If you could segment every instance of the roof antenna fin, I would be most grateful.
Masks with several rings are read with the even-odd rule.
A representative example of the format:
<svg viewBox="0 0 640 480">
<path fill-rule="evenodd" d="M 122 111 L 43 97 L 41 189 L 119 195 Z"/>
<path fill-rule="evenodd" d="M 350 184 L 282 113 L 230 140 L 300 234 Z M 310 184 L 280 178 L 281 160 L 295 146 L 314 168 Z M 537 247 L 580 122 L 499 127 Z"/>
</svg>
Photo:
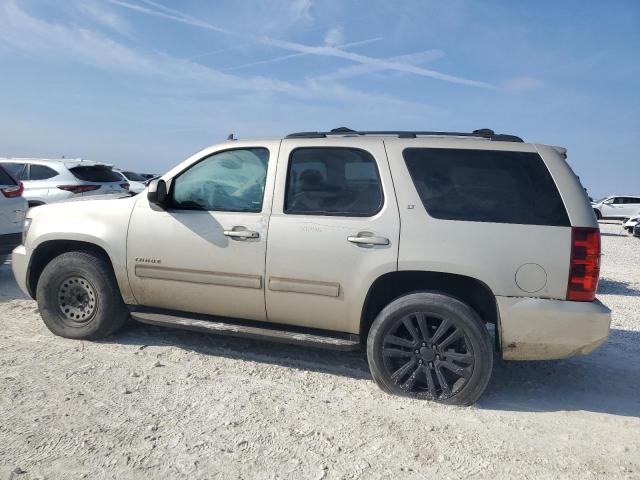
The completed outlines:
<svg viewBox="0 0 640 480">
<path fill-rule="evenodd" d="M 237 140 L 234 136 L 234 134 L 232 133 L 230 133 L 227 138 L 227 140 Z"/>
</svg>

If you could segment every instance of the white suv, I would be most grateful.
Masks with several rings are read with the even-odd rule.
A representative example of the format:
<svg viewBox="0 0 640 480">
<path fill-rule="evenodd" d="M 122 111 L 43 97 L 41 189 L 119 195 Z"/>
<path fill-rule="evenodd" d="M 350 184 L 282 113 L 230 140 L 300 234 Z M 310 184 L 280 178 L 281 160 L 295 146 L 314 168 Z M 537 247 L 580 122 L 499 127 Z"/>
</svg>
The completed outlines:
<svg viewBox="0 0 640 480">
<path fill-rule="evenodd" d="M 606 218 L 620 219 L 632 217 L 635 214 L 640 213 L 640 196 L 631 196 L 614 195 L 605 197 L 592 203 L 593 208 L 597 218 L 600 219 L 608 219 Z"/>
<path fill-rule="evenodd" d="M 112 171 L 111 165 L 80 159 L 43 159 L 21 158 L 0 158 L 0 164 L 16 178 L 24 183 L 24 195 L 31 207 L 79 197 L 109 194 L 128 195 L 129 185 L 126 179 Z"/>
<path fill-rule="evenodd" d="M 22 289 L 37 299 L 42 317 L 51 332 L 68 338 L 98 339 L 117 331 L 130 316 L 142 322 L 208 332 L 341 349 L 357 349 L 364 343 L 373 378 L 387 392 L 455 404 L 471 404 L 483 393 L 491 374 L 494 355 L 490 331 L 495 332 L 495 345 L 505 360 L 555 359 L 591 352 L 608 338 L 611 311 L 595 299 L 599 275 L 600 234 L 594 214 L 580 182 L 565 161 L 565 149 L 525 143 L 517 137 L 480 130 L 470 134 L 438 132 L 357 132 L 343 128 L 331 131 L 292 134 L 283 139 L 230 141 L 200 151 L 152 183 L 146 195 L 112 201 L 87 201 L 46 206 L 30 211 L 25 243 L 13 252 L 13 271 Z"/>
<path fill-rule="evenodd" d="M 24 188 L 22 184 L 10 175 L 0 166 L 0 267 L 5 261 L 7 256 L 16 246 L 20 245 L 21 241 L 24 220 L 27 209 L 27 202 L 22 195 Z"/>
</svg>

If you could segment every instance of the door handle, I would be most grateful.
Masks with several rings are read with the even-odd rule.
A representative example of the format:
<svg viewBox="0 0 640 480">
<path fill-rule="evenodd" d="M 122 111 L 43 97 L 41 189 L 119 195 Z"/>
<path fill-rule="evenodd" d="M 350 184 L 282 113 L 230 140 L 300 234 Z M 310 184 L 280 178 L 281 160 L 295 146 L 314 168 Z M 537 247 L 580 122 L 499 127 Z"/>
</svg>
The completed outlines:
<svg viewBox="0 0 640 480">
<path fill-rule="evenodd" d="M 390 241 L 387 237 L 373 236 L 350 236 L 346 238 L 350 242 L 359 245 L 371 246 L 376 245 L 390 245 Z"/>
<path fill-rule="evenodd" d="M 224 230 L 223 233 L 225 236 L 236 239 L 256 239 L 260 237 L 259 233 L 255 231 L 245 230 Z"/>
</svg>

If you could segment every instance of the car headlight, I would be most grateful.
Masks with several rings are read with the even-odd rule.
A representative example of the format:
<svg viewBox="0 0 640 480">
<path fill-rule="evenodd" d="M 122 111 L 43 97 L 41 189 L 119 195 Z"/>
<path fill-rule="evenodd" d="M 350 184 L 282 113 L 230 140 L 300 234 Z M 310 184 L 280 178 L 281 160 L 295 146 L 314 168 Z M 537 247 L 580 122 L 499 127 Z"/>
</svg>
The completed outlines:
<svg viewBox="0 0 640 480">
<path fill-rule="evenodd" d="M 25 218 L 23 226 L 22 239 L 22 244 L 25 245 L 27 236 L 32 222 L 32 218 Z"/>
</svg>

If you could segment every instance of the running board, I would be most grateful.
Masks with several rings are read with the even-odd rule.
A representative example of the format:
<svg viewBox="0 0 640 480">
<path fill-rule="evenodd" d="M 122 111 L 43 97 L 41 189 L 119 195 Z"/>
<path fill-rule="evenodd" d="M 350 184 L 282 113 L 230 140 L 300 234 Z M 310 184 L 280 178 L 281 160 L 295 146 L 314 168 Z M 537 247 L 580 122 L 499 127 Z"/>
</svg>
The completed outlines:
<svg viewBox="0 0 640 480">
<path fill-rule="evenodd" d="M 176 328 L 201 332 L 291 344 L 346 351 L 356 350 L 360 348 L 360 337 L 356 335 L 343 333 L 331 333 L 320 330 L 304 329 L 296 327 L 283 328 L 287 326 L 237 320 L 228 320 L 220 317 L 216 317 L 178 312 L 165 312 L 133 310 L 129 313 L 133 319 L 143 323 L 159 326 Z"/>
</svg>

